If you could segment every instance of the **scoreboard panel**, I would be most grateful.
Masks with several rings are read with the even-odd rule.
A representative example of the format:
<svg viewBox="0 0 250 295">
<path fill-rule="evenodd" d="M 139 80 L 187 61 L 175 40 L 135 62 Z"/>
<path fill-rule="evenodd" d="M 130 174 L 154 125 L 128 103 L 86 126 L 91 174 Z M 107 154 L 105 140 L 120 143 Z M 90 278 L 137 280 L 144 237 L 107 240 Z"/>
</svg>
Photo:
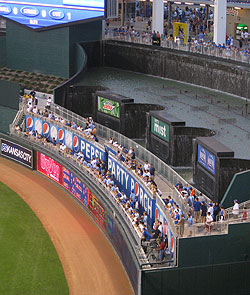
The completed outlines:
<svg viewBox="0 0 250 295">
<path fill-rule="evenodd" d="M 100 17 L 104 17 L 104 0 L 27 0 L 23 1 L 17 0 L 0 0 L 0 15 L 30 27 L 34 29 L 38 29 L 43 27 L 47 27 L 79 21 L 92 18 Z"/>
</svg>

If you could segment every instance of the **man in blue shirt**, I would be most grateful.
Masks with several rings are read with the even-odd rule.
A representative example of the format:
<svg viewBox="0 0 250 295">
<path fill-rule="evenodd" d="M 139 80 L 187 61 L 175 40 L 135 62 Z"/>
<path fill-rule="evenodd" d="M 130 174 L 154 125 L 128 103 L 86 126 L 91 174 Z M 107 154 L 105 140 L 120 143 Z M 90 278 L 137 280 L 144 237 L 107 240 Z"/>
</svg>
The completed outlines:
<svg viewBox="0 0 250 295">
<path fill-rule="evenodd" d="M 201 204 L 198 198 L 195 198 L 194 205 L 193 203 L 194 215 L 196 223 L 198 223 L 200 220 L 200 216 Z"/>
</svg>

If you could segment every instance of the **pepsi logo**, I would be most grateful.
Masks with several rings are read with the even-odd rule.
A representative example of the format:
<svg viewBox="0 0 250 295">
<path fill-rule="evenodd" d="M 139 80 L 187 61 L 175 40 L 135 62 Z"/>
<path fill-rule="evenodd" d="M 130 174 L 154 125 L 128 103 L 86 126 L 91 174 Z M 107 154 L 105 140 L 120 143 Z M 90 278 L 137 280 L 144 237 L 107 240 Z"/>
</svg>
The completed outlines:
<svg viewBox="0 0 250 295">
<path fill-rule="evenodd" d="M 64 130 L 63 129 L 59 129 L 58 133 L 58 137 L 59 141 L 63 141 L 64 139 Z"/>
<path fill-rule="evenodd" d="M 139 186 L 137 182 L 135 184 L 135 195 L 137 196 L 139 193 Z"/>
<path fill-rule="evenodd" d="M 37 134 L 41 134 L 42 130 L 42 124 L 40 120 L 36 120 L 35 123 L 35 130 L 39 133 Z"/>
<path fill-rule="evenodd" d="M 54 137 L 56 141 L 57 139 L 57 127 L 56 126 L 52 126 L 51 128 L 51 132 L 50 132 L 52 140 Z"/>
<path fill-rule="evenodd" d="M 31 129 L 33 126 L 33 118 L 32 117 L 28 117 L 26 123 L 27 128 Z"/>
<path fill-rule="evenodd" d="M 77 136 L 74 136 L 73 139 L 73 146 L 76 150 L 77 149 L 79 145 L 79 141 Z"/>
<path fill-rule="evenodd" d="M 43 123 L 43 135 L 47 136 L 49 133 L 49 127 L 48 123 L 44 122 L 46 123 Z"/>
<path fill-rule="evenodd" d="M 72 149 L 72 133 L 68 132 L 66 132 L 65 136 L 66 146 L 71 149 Z"/>
</svg>

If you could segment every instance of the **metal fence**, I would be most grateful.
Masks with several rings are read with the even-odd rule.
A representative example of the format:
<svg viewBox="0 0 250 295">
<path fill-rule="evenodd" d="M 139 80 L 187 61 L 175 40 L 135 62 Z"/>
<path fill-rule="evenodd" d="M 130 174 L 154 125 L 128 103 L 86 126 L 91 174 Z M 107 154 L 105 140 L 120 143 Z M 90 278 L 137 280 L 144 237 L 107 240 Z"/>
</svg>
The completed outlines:
<svg viewBox="0 0 250 295">
<path fill-rule="evenodd" d="M 200 43 L 191 42 L 187 44 L 183 44 L 182 42 L 174 42 L 173 40 L 165 39 L 165 38 L 161 40 L 161 47 L 171 49 L 179 50 L 183 51 L 188 52 L 216 57 L 233 60 L 239 62 L 250 63 L 250 54 L 242 50 L 236 49 L 221 48 L 213 46 L 209 43 L 199 44 Z M 152 45 L 152 37 L 149 33 L 144 35 L 142 34 L 135 35 L 131 35 L 131 33 L 121 33 L 116 30 L 107 30 L 105 36 L 105 40 L 114 40 L 123 41 L 140 44 L 147 45 Z"/>
</svg>

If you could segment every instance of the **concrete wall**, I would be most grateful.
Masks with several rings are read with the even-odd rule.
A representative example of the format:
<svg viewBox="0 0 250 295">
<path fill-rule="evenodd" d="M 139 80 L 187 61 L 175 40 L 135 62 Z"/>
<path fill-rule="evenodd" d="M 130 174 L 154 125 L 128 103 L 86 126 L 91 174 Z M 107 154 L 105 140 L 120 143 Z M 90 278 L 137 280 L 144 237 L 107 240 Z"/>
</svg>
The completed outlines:
<svg viewBox="0 0 250 295">
<path fill-rule="evenodd" d="M 246 64 L 242 64 L 240 65 L 234 62 L 229 62 L 224 59 L 217 58 L 217 59 L 206 56 L 161 48 L 156 48 L 152 46 L 145 46 L 138 44 L 133 44 L 116 41 L 105 41 L 105 59 L 104 64 L 107 66 L 149 74 L 156 76 L 164 77 L 186 82 L 219 90 L 244 97 L 250 98 L 250 67 Z"/>
</svg>

